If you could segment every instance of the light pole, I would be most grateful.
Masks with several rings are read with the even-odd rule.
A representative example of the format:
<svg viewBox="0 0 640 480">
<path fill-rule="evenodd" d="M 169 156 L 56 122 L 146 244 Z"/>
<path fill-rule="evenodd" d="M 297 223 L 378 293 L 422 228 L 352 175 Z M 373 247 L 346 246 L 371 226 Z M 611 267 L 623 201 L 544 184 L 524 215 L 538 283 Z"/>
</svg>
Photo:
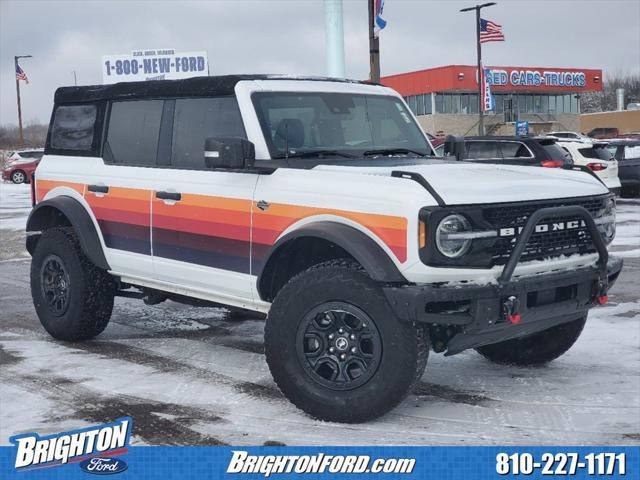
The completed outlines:
<svg viewBox="0 0 640 480">
<path fill-rule="evenodd" d="M 380 83 L 380 60 L 379 39 L 375 33 L 374 23 L 376 12 L 375 13 L 376 0 L 368 0 L 369 39 L 370 72 L 370 81 L 373 83 Z"/>
<path fill-rule="evenodd" d="M 324 0 L 325 22 L 325 39 L 327 67 L 327 73 L 329 77 L 345 78 L 345 73 L 344 37 L 343 22 L 343 9 L 342 0 Z"/>
<path fill-rule="evenodd" d="M 481 65 L 482 61 L 482 56 L 480 39 L 481 19 L 480 12 L 482 8 L 496 5 L 496 2 L 490 2 L 462 9 L 459 12 L 476 11 L 476 37 L 477 47 L 478 89 L 478 109 L 479 113 L 478 132 L 479 135 L 484 135 L 483 103 L 482 99 L 483 97 L 481 75 L 484 75 Z"/>
<path fill-rule="evenodd" d="M 17 75 L 19 66 L 18 61 L 21 58 L 32 58 L 32 55 L 24 55 L 20 56 L 14 56 L 14 69 L 16 77 L 17 102 L 18 114 L 19 128 L 20 146 L 24 146 L 23 130 L 22 121 L 21 103 L 20 90 L 19 80 Z"/>
</svg>

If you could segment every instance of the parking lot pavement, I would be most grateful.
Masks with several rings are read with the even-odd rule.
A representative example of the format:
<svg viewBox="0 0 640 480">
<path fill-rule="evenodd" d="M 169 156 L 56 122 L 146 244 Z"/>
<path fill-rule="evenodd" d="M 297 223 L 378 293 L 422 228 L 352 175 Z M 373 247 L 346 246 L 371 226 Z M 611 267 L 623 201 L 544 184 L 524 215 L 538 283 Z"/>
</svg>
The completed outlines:
<svg viewBox="0 0 640 480">
<path fill-rule="evenodd" d="M 47 434 L 111 420 L 128 414 L 134 418 L 134 444 L 207 445 L 257 445 L 270 442 L 298 445 L 355 444 L 640 444 L 640 200 L 620 200 L 618 212 L 618 235 L 611 251 L 625 258 L 625 268 L 611 294 L 609 305 L 593 310 L 583 334 L 571 351 L 548 366 L 536 368 L 501 367 L 490 363 L 472 351 L 448 358 L 433 353 L 421 382 L 403 404 L 379 420 L 360 425 L 340 425 L 314 420 L 296 409 L 276 390 L 263 357 L 263 321 L 230 317 L 226 310 L 189 307 L 170 302 L 151 307 L 131 299 L 117 299 L 112 321 L 104 333 L 91 342 L 72 344 L 55 341 L 43 331 L 32 307 L 29 290 L 29 262 L 20 228 L 28 211 L 28 186 L 0 185 L 0 289 L 0 444 L 7 445 L 9 436 L 29 431 Z"/>
</svg>

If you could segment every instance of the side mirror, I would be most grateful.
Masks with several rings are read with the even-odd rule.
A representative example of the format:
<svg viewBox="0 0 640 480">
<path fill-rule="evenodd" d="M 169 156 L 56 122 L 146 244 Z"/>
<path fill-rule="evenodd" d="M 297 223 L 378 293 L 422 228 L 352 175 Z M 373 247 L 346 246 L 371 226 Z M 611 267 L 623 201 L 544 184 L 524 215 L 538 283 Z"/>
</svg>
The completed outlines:
<svg viewBox="0 0 640 480">
<path fill-rule="evenodd" d="M 240 169 L 253 166 L 255 158 L 255 147 L 253 143 L 243 138 L 235 137 L 225 137 L 223 138 L 208 138 L 205 140 L 204 153 L 206 167 L 213 169 L 219 168 L 234 169 Z"/>
<path fill-rule="evenodd" d="M 464 137 L 459 137 L 451 135 L 447 135 L 445 138 L 444 147 L 443 151 L 444 151 L 445 156 L 454 156 L 458 160 L 463 160 L 464 141 Z"/>
</svg>

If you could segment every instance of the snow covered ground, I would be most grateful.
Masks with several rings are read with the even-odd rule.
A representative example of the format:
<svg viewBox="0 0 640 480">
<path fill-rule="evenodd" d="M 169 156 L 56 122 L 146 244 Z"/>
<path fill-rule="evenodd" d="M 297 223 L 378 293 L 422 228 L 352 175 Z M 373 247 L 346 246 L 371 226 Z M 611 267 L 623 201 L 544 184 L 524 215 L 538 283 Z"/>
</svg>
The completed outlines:
<svg viewBox="0 0 640 480">
<path fill-rule="evenodd" d="M 0 184 L 0 303 L 0 444 L 7 445 L 9 436 L 24 432 L 52 433 L 131 415 L 134 420 L 134 444 L 204 445 L 282 443 L 292 445 L 354 444 L 640 444 L 640 200 L 619 200 L 618 235 L 611 250 L 625 257 L 625 268 L 611 295 L 609 305 L 593 310 L 582 337 L 566 355 L 544 368 L 501 367 L 490 363 L 471 350 L 450 358 L 432 353 L 423 380 L 403 404 L 381 419 L 361 425 L 340 425 L 314 420 L 292 406 L 275 387 L 264 360 L 262 340 L 263 321 L 231 317 L 225 310 L 193 308 L 170 302 L 151 307 L 134 300 L 118 299 L 112 320 L 105 332 L 92 342 L 68 344 L 53 340 L 41 328 L 31 305 L 28 276 L 29 261 L 23 245 L 23 228 L 30 202 L 28 185 Z"/>
</svg>

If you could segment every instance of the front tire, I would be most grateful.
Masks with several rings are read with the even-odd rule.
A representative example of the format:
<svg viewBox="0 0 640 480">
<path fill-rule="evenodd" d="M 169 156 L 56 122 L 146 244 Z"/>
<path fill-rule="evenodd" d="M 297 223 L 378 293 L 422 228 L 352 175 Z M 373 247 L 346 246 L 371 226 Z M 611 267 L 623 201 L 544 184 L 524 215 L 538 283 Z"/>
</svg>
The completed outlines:
<svg viewBox="0 0 640 480">
<path fill-rule="evenodd" d="M 483 346 L 476 349 L 481 355 L 493 362 L 500 364 L 526 366 L 541 365 L 556 359 L 568 351 L 580 336 L 586 322 L 586 315 L 576 320 L 558 325 L 538 333 L 494 344 Z"/>
<path fill-rule="evenodd" d="M 323 420 L 350 423 L 365 422 L 387 413 L 403 400 L 423 374 L 428 356 L 428 339 L 423 329 L 400 321 L 392 311 L 379 287 L 358 264 L 349 260 L 333 260 L 312 267 L 291 279 L 278 293 L 271 307 L 265 327 L 265 352 L 268 365 L 275 381 L 286 397 L 297 407 L 315 417 Z"/>
<path fill-rule="evenodd" d="M 15 170 L 11 175 L 11 179 L 12 183 L 16 184 L 20 184 L 27 183 L 27 178 L 26 173 L 20 170 Z"/>
<path fill-rule="evenodd" d="M 109 274 L 92 264 L 84 254 L 72 229 L 68 228 L 53 228 L 43 232 L 36 246 L 31 265 L 31 292 L 36 312 L 45 330 L 56 339 L 67 341 L 80 341 L 90 339 L 101 333 L 107 326 L 113 309 L 115 290 L 115 282 Z"/>
</svg>

